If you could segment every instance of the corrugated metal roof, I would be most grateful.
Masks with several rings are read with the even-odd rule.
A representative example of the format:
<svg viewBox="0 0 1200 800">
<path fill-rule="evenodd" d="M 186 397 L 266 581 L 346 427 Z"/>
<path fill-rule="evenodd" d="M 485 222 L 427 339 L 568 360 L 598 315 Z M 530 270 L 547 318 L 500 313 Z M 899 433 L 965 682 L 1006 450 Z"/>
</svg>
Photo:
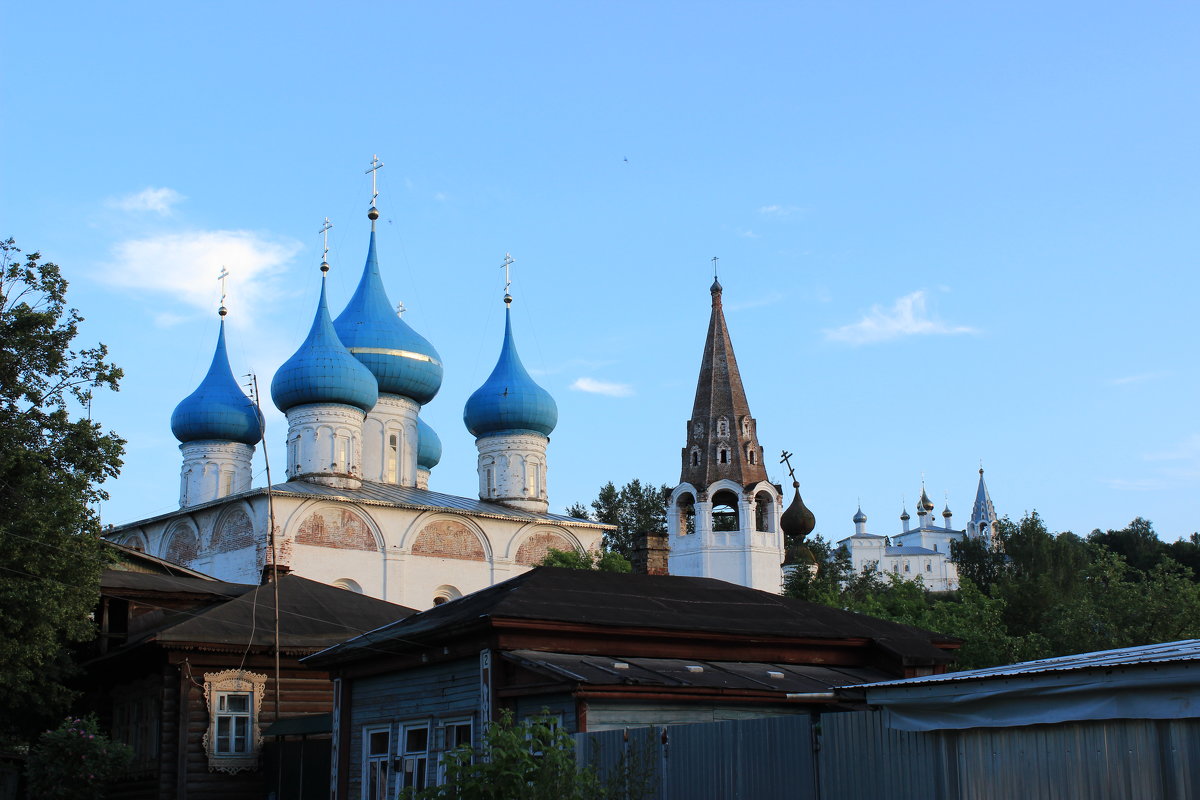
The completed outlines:
<svg viewBox="0 0 1200 800">
<path fill-rule="evenodd" d="M 271 490 L 277 495 L 297 497 L 319 497 L 330 500 L 415 509 L 466 513 L 476 516 L 570 524 L 574 527 L 588 527 L 613 531 L 614 526 L 558 514 L 541 514 L 517 510 L 495 503 L 410 487 L 364 481 L 360 489 L 340 489 L 299 480 L 273 485 Z M 252 490 L 182 510 L 124 524 L 105 531 L 107 536 L 131 528 L 208 507 L 267 493 L 265 487 Z"/>
<path fill-rule="evenodd" d="M 854 686 L 842 686 L 855 689 L 916 686 L 959 681 L 982 680 L 1048 673 L 1128 667 L 1138 665 L 1200 661 L 1200 638 L 1101 651 L 1030 661 L 996 667 Z"/>
<path fill-rule="evenodd" d="M 724 662 L 692 659 L 634 658 L 520 650 L 501 653 L 503 657 L 528 669 L 559 679 L 591 685 L 615 685 L 733 689 L 787 693 L 825 692 L 845 681 L 847 677 L 870 680 L 887 674 L 882 670 L 865 667 L 804 666 L 753 662 Z"/>
</svg>

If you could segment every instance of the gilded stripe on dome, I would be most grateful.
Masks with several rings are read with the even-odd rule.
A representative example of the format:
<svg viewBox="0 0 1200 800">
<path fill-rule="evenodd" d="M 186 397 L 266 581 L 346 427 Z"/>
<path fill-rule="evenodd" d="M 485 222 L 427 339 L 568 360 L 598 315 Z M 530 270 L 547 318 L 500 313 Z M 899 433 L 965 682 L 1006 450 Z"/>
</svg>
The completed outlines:
<svg viewBox="0 0 1200 800">
<path fill-rule="evenodd" d="M 374 354 L 387 355 L 427 362 L 431 363 L 438 366 L 442 366 L 442 363 L 428 355 L 416 352 L 396 349 L 367 347 L 351 347 L 347 349 L 354 354 Z"/>
</svg>

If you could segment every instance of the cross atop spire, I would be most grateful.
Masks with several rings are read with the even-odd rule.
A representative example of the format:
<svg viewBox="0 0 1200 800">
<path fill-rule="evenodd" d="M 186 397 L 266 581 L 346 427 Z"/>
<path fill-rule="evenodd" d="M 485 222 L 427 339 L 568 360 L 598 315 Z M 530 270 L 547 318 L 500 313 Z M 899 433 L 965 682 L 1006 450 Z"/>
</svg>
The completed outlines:
<svg viewBox="0 0 1200 800">
<path fill-rule="evenodd" d="M 372 223 L 378 218 L 379 214 L 375 204 L 378 196 L 377 185 L 377 171 L 385 165 L 379 160 L 377 154 L 372 157 L 371 167 L 364 173 L 371 175 L 372 183 L 372 191 L 371 206 L 368 212 L 368 216 Z"/>
<path fill-rule="evenodd" d="M 230 274 L 224 265 L 221 270 L 218 276 L 221 286 L 221 294 L 218 314 L 223 318 L 227 314 L 227 310 L 225 306 L 225 302 L 227 294 L 227 280 Z"/>
<path fill-rule="evenodd" d="M 329 218 L 325 216 L 323 225 L 319 231 L 323 238 L 322 272 L 326 272 L 328 268 L 327 256 L 329 251 L 328 244 L 328 232 L 333 226 Z"/>
<path fill-rule="evenodd" d="M 511 282 L 510 267 L 516 261 L 511 256 L 511 254 L 506 252 L 504 259 L 501 265 L 505 272 L 505 290 L 504 301 L 507 305 L 511 305 L 512 299 L 509 289 Z"/>
<path fill-rule="evenodd" d="M 794 469 L 790 463 L 790 458 L 795 455 L 785 450 L 781 453 L 781 463 L 785 463 L 790 477 L 791 477 L 794 488 L 798 488 L 798 481 L 795 480 Z"/>
<path fill-rule="evenodd" d="M 711 259 L 713 265 L 714 281 L 716 281 L 718 277 L 718 267 L 719 257 L 714 256 Z"/>
</svg>

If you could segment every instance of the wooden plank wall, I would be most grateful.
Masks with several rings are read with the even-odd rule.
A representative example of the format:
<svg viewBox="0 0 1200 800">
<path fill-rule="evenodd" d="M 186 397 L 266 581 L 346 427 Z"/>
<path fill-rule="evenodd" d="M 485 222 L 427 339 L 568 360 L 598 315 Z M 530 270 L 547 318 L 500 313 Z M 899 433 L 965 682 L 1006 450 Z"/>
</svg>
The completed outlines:
<svg viewBox="0 0 1200 800">
<path fill-rule="evenodd" d="M 444 719 L 468 717 L 473 718 L 474 736 L 479 736 L 479 662 L 476 657 L 355 680 L 352 689 L 352 708 L 342 710 L 350 715 L 350 741 L 341 743 L 343 747 L 348 747 L 349 761 L 348 775 L 349 787 L 347 798 L 360 798 L 363 764 L 363 727 L 387 724 L 392 732 L 393 758 L 398 754 L 399 724 L 427 720 L 434 726 Z M 430 768 L 432 773 L 434 761 L 431 757 Z"/>
</svg>

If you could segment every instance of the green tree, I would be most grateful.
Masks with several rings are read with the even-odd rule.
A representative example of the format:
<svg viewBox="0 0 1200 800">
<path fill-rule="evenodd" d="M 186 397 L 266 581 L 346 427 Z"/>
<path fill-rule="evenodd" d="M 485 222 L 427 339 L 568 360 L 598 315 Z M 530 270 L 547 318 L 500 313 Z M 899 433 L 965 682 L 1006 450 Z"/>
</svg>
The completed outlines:
<svg viewBox="0 0 1200 800">
<path fill-rule="evenodd" d="M 647 781 L 619 767 L 615 774 L 602 778 L 594 767 L 576 763 L 574 739 L 546 715 L 516 723 L 511 711 L 504 710 L 499 719 L 487 725 L 482 743 L 476 747 L 465 745 L 444 755 L 445 782 L 440 786 L 417 790 L 409 788 L 401 791 L 400 800 L 551 800 L 640 800 L 647 788 Z"/>
<path fill-rule="evenodd" d="M 1139 516 L 1132 520 L 1125 529 L 1102 531 L 1095 529 L 1088 537 L 1089 542 L 1102 545 L 1111 551 L 1123 557 L 1129 565 L 1143 572 L 1151 571 L 1169 551 L 1167 545 L 1158 538 L 1151 522 Z"/>
<path fill-rule="evenodd" d="M 544 566 L 559 567 L 571 569 L 592 570 L 626 573 L 631 572 L 631 562 L 618 553 L 602 549 L 594 552 L 581 552 L 574 550 L 561 550 L 550 548 L 546 556 L 535 566 Z"/>
<path fill-rule="evenodd" d="M 88 505 L 107 497 L 98 484 L 118 474 L 124 442 L 89 419 L 85 412 L 94 388 L 116 389 L 122 372 L 108 362 L 105 346 L 72 350 L 81 316 L 65 304 L 67 284 L 56 265 L 42 261 L 36 252 L 23 257 L 12 239 L 0 243 L 0 509 L 0 645 L 0 737 L 27 738 L 61 716 L 72 696 L 63 683 L 71 671 L 68 647 L 95 635 L 89 616 L 97 601 L 99 574 L 107 559 L 96 515 Z"/>
<path fill-rule="evenodd" d="M 617 530 L 604 533 L 604 548 L 619 553 L 627 560 L 631 560 L 639 537 L 647 533 L 666 534 L 666 505 L 671 489 L 665 485 L 657 487 L 642 482 L 636 478 L 619 489 L 610 481 L 600 489 L 597 499 L 592 501 L 590 511 L 578 503 L 568 508 L 567 513 L 572 516 L 616 526 Z"/>
</svg>

